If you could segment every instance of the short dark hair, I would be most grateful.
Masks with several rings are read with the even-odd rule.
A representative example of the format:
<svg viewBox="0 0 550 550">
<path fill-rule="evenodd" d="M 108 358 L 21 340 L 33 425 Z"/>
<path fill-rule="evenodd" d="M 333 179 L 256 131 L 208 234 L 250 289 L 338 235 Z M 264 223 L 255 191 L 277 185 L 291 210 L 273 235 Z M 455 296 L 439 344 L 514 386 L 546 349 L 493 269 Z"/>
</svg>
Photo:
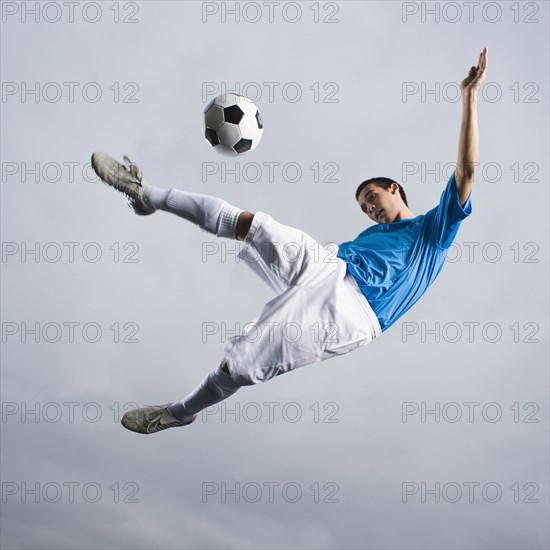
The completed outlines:
<svg viewBox="0 0 550 550">
<path fill-rule="evenodd" d="M 361 192 L 367 185 L 372 183 L 379 187 L 389 190 L 392 183 L 396 183 L 399 187 L 399 192 L 402 199 L 406 206 L 408 207 L 408 204 L 405 192 L 402 186 L 392 179 L 385 177 L 376 177 L 363 181 L 357 188 L 355 196 L 357 201 Z"/>
</svg>

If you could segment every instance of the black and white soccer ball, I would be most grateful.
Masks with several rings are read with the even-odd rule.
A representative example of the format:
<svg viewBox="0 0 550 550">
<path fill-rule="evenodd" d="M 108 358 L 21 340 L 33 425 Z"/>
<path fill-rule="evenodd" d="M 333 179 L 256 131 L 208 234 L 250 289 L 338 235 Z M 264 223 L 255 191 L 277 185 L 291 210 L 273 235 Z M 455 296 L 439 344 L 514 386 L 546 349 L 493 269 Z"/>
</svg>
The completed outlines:
<svg viewBox="0 0 550 550">
<path fill-rule="evenodd" d="M 226 93 L 211 100 L 204 110 L 204 119 L 205 139 L 211 145 L 213 149 L 226 156 L 237 156 L 253 150 L 257 147 L 263 133 L 263 124 L 261 115 L 255 104 L 247 97 L 231 93 Z"/>
</svg>

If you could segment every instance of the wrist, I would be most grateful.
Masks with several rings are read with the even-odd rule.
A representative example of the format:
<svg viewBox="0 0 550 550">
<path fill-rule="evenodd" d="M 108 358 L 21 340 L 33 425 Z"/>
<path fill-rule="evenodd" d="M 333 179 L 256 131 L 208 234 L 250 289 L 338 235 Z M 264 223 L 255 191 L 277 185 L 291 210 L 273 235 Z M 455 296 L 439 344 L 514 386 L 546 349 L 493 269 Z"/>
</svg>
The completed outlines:
<svg viewBox="0 0 550 550">
<path fill-rule="evenodd" d="M 468 104 L 477 103 L 478 97 L 478 92 L 476 91 L 464 91 L 462 94 L 462 100 L 463 104 Z"/>
</svg>

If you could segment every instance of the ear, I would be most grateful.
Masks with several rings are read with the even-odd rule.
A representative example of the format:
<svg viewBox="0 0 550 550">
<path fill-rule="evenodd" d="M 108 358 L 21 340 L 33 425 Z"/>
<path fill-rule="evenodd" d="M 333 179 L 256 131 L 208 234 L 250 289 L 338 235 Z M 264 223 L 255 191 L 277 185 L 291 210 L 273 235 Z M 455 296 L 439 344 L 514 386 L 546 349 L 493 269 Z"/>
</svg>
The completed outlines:
<svg viewBox="0 0 550 550">
<path fill-rule="evenodd" d="M 392 182 L 391 187 L 392 193 L 394 194 L 399 192 L 399 186 L 396 182 Z"/>
</svg>

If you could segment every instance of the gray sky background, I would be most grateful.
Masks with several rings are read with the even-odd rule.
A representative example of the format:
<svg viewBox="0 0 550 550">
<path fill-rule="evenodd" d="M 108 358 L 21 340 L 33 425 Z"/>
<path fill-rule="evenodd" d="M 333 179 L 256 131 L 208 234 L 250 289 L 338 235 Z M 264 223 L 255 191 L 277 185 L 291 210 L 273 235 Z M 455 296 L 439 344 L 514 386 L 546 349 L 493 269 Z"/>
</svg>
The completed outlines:
<svg viewBox="0 0 550 550">
<path fill-rule="evenodd" d="M 38 21 L 22 18 L 23 3 L 5 2 L 2 8 L 2 336 L 2 547 L 12 548 L 548 548 L 548 2 L 500 3 L 501 17 L 478 6 L 470 22 L 465 5 L 458 21 L 448 2 L 439 3 L 440 19 L 420 13 L 436 3 L 348 1 L 319 3 L 321 22 L 314 23 L 314 2 L 300 2 L 302 14 L 293 25 L 282 18 L 296 13 L 287 1 L 276 7 L 273 23 L 263 2 L 260 22 L 221 20 L 222 2 L 119 2 L 119 18 L 132 17 L 136 23 L 114 22 L 113 2 L 102 2 L 99 20 L 91 2 L 78 5 L 70 23 L 66 7 L 56 23 L 56 1 Z M 352 353 L 294 371 L 262 385 L 243 388 L 223 404 L 241 412 L 223 419 L 220 409 L 185 428 L 145 437 L 128 432 L 117 422 L 128 403 L 159 404 L 185 397 L 222 359 L 224 334 L 203 337 L 205 324 L 234 330 L 252 320 L 274 293 L 245 265 L 220 252 L 241 247 L 203 232 L 180 218 L 161 212 L 146 218 L 134 216 L 120 195 L 96 181 L 88 165 L 94 149 L 137 160 L 151 184 L 219 196 L 244 209 L 267 212 L 283 223 L 303 229 L 322 243 L 350 241 L 371 223 L 354 202 L 355 187 L 366 178 L 383 175 L 403 183 L 413 213 L 422 214 L 436 205 L 451 172 L 441 168 L 456 161 L 462 103 L 453 100 L 458 85 L 485 45 L 490 49 L 485 95 L 479 99 L 480 163 L 472 193 L 473 212 L 458 231 L 454 257 L 419 303 L 376 341 Z M 265 131 L 257 150 L 236 160 L 220 156 L 202 139 L 202 108 L 215 94 L 202 94 L 207 85 L 258 83 L 247 88 L 264 117 Z M 234 169 L 236 162 L 264 166 L 260 182 L 202 176 L 205 165 Z M 412 413 L 404 423 L 401 409 L 406 402 L 446 411 L 439 421 Z M 63 95 L 52 102 L 20 93 L 37 83 L 53 95 L 57 82 Z M 280 167 L 294 161 L 303 171 L 297 182 L 285 180 Z M 280 92 L 289 83 L 303 92 L 295 103 Z M 102 90 L 99 102 L 86 101 L 81 94 L 86 91 Z M 21 175 L 23 164 L 41 169 L 37 177 Z M 403 502 L 403 484 L 420 489 Z M 202 261 L 205 242 L 219 251 Z M 266 163 L 280 162 L 271 183 Z M 421 98 L 421 87 L 446 91 Z M 42 332 L 22 337 L 23 323 Z M 39 243 L 39 257 L 20 254 Z M 321 166 L 321 182 L 313 180 L 313 163 Z M 479 402 L 470 423 L 466 403 Z M 452 402 L 460 405 L 463 417 L 455 422 Z M 76 82 L 73 102 L 63 82 Z M 271 102 L 265 82 L 278 82 Z M 419 333 L 421 328 L 435 329 L 440 339 Z M 467 323 L 480 323 L 470 342 Z M 402 98 L 404 83 L 419 91 Z M 419 172 L 440 163 L 436 176 Z M 203 21 L 202 9 L 221 10 Z M 478 484 L 470 503 L 467 483 Z M 222 484 L 241 493 L 222 495 Z M 38 404 L 38 416 L 21 414 Z M 73 343 L 66 325 L 76 325 Z M 68 242 L 77 243 L 70 262 Z M 272 423 L 268 403 L 276 403 Z M 422 486 L 439 494 L 419 494 Z M 495 486 L 503 492 L 493 503 Z M 503 417 L 491 423 L 497 408 Z"/>
</svg>

